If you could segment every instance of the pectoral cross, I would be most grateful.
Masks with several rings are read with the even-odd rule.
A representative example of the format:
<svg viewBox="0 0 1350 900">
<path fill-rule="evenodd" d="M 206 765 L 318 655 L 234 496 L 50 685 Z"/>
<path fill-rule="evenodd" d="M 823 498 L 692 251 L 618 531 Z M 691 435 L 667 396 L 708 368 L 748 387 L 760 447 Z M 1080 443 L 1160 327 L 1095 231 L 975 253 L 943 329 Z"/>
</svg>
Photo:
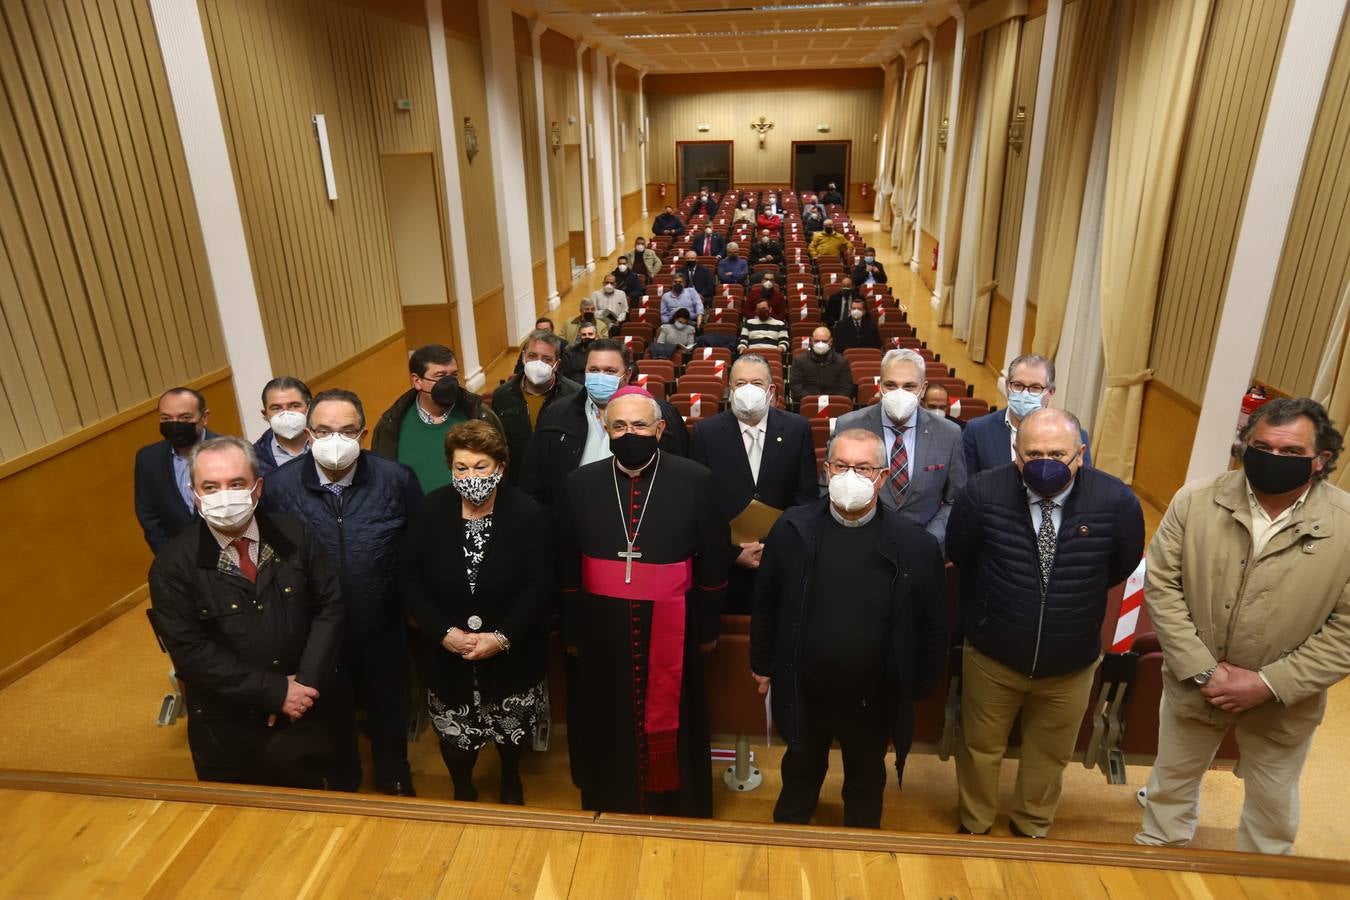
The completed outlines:
<svg viewBox="0 0 1350 900">
<path fill-rule="evenodd" d="M 616 555 L 626 560 L 625 579 L 625 584 L 631 584 L 632 568 L 633 560 L 642 558 L 642 553 L 633 551 L 634 542 L 628 542 L 628 548 L 626 552 L 620 552 Z"/>
</svg>

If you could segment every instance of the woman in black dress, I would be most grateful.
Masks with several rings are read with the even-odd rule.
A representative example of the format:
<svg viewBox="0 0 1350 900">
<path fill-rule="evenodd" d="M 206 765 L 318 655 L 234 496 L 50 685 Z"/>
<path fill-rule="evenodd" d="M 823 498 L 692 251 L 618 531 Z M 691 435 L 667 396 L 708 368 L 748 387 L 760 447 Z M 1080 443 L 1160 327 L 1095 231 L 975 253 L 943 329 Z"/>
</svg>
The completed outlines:
<svg viewBox="0 0 1350 900">
<path fill-rule="evenodd" d="M 546 714 L 544 677 L 549 591 L 553 589 L 551 551 L 542 510 L 526 493 L 504 482 L 508 448 L 501 434 L 490 424 L 475 420 L 458 425 L 446 435 L 446 452 L 453 483 L 427 495 L 410 522 L 401 558 L 401 587 L 408 612 L 419 628 L 419 658 L 424 668 L 429 714 L 440 739 L 441 752 L 453 781 L 455 800 L 477 800 L 471 776 L 480 748 L 495 744 L 501 761 L 501 802 L 521 805 L 524 801 L 518 766 L 522 744 L 532 739 L 538 718 Z"/>
</svg>

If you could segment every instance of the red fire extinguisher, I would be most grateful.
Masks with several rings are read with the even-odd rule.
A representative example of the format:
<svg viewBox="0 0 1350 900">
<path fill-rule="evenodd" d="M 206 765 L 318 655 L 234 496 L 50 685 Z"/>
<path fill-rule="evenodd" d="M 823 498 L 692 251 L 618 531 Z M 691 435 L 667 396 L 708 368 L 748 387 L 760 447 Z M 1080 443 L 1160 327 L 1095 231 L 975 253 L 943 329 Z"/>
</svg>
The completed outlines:
<svg viewBox="0 0 1350 900">
<path fill-rule="evenodd" d="M 658 188 L 659 196 L 664 199 L 667 195 L 667 186 L 665 182 L 660 182 Z"/>
<path fill-rule="evenodd" d="M 1255 383 L 1250 386 L 1248 391 L 1242 398 L 1234 439 L 1233 448 L 1234 456 L 1241 455 L 1240 436 L 1242 431 L 1247 425 L 1252 414 L 1269 400 L 1263 385 Z"/>
<path fill-rule="evenodd" d="M 869 196 L 870 187 L 869 183 L 864 182 L 860 184 L 860 188 L 859 188 L 861 197 L 865 199 Z"/>
<path fill-rule="evenodd" d="M 932 262 L 931 269 L 935 272 L 937 271 L 939 258 L 939 246 L 936 241 L 933 248 Z"/>
</svg>

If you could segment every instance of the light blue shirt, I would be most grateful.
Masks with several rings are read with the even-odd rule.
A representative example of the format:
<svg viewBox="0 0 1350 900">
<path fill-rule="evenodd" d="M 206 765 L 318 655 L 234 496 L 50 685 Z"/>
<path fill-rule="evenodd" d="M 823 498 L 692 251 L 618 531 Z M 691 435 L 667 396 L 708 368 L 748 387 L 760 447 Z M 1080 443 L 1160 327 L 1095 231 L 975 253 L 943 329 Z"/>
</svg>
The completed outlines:
<svg viewBox="0 0 1350 900">
<path fill-rule="evenodd" d="M 170 452 L 172 457 L 174 476 L 182 499 L 190 511 L 195 511 L 194 493 L 191 483 L 191 475 L 188 459 L 175 451 L 171 447 Z"/>
<path fill-rule="evenodd" d="M 680 294 L 676 295 L 673 290 L 668 291 L 662 296 L 660 316 L 662 323 L 669 323 L 672 319 L 676 309 L 683 308 L 688 310 L 692 321 L 703 315 L 704 309 L 701 296 L 691 287 L 686 286 Z"/>
<path fill-rule="evenodd" d="M 1043 512 L 1040 506 L 1041 499 L 1053 499 L 1056 505 L 1051 510 L 1052 529 L 1057 537 L 1062 521 L 1064 503 L 1072 491 L 1074 484 L 1072 481 L 1064 490 L 1050 498 L 1044 498 L 1030 489 L 1026 489 L 1033 533 L 1038 533 L 1043 519 Z"/>
<path fill-rule="evenodd" d="M 332 483 L 336 483 L 344 488 L 349 487 L 353 484 L 354 478 L 357 468 L 356 464 L 351 465 L 343 477 L 335 480 L 329 477 L 323 468 L 315 460 L 315 467 L 318 477 L 318 481 L 321 486 Z"/>
<path fill-rule="evenodd" d="M 608 434 L 604 426 L 603 413 L 589 396 L 585 402 L 585 409 L 588 426 L 587 435 L 581 458 L 580 465 L 586 465 L 610 457 L 612 453 Z"/>
<path fill-rule="evenodd" d="M 890 460 L 897 433 L 901 434 L 907 457 L 907 470 L 910 478 L 913 479 L 913 470 L 915 458 L 916 427 L 918 413 L 917 409 L 902 432 L 883 411 L 882 416 L 883 428 L 888 465 Z"/>
<path fill-rule="evenodd" d="M 281 444 L 274 434 L 271 443 L 271 449 L 275 460 L 278 467 L 306 452 L 309 448 L 309 441 L 306 441 L 305 448 L 298 453 L 292 454 Z"/>
</svg>

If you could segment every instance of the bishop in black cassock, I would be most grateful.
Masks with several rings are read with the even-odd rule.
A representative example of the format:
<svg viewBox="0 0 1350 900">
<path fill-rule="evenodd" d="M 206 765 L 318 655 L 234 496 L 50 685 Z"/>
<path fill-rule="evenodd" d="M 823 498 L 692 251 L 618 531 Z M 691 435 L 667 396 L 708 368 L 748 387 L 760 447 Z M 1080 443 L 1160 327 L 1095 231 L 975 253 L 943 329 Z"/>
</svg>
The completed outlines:
<svg viewBox="0 0 1350 900">
<path fill-rule="evenodd" d="M 711 472 L 695 462 L 657 451 L 635 473 L 619 464 L 624 455 L 616 448 L 616 456 L 577 469 L 566 483 L 566 558 L 559 575 L 564 598 L 563 638 L 577 654 L 577 694 L 567 701 L 578 713 L 573 765 L 585 808 L 603 811 L 710 817 L 713 811 L 708 718 L 701 653 L 717 640 L 726 581 L 729 528 L 716 503 Z M 622 409 L 646 409 L 642 403 L 618 404 L 618 393 L 606 410 L 611 419 Z"/>
</svg>

